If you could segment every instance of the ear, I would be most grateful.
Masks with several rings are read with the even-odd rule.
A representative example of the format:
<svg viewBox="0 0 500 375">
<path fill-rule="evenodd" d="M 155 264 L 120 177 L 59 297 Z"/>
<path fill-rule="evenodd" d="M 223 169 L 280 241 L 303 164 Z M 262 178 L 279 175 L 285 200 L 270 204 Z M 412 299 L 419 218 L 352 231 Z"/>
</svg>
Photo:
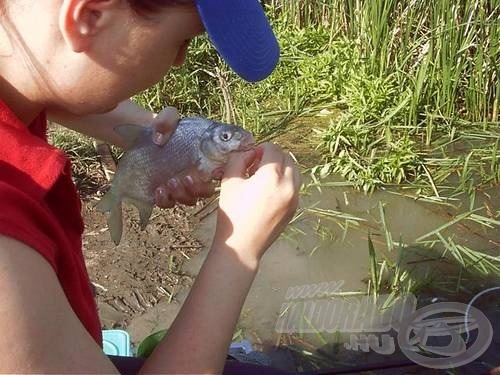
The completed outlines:
<svg viewBox="0 0 500 375">
<path fill-rule="evenodd" d="M 119 4 L 119 0 L 63 0 L 59 16 L 59 27 L 64 39 L 74 52 L 83 52 L 89 49 L 95 36 L 104 28 L 108 25 L 112 17 L 113 11 Z"/>
</svg>

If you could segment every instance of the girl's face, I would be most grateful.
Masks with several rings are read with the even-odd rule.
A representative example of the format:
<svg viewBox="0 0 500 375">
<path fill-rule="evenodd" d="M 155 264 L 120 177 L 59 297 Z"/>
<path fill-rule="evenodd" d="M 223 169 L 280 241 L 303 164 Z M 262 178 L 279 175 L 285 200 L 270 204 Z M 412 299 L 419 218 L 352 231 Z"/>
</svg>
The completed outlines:
<svg viewBox="0 0 500 375">
<path fill-rule="evenodd" d="M 47 81 L 56 84 L 49 91 L 57 94 L 48 107 L 52 107 L 76 114 L 97 113 L 110 111 L 120 102 L 151 86 L 160 80 L 172 66 L 181 66 L 185 60 L 189 41 L 204 30 L 195 5 L 175 5 L 161 9 L 147 16 L 139 15 L 121 1 L 121 5 L 102 14 L 105 26 L 82 37 L 89 38 L 80 51 L 70 51 L 66 47 L 63 59 L 54 60 L 50 70 L 51 77 Z"/>
</svg>

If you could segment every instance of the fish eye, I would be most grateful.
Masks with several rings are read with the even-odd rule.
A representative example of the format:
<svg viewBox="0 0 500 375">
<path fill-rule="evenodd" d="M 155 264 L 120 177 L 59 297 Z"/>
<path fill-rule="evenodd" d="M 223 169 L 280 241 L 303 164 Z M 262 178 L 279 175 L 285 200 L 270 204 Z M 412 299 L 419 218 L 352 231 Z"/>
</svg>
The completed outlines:
<svg viewBox="0 0 500 375">
<path fill-rule="evenodd" d="M 230 140 L 232 136 L 232 134 L 228 132 L 222 132 L 219 137 L 220 137 L 221 140 L 225 142 Z"/>
</svg>

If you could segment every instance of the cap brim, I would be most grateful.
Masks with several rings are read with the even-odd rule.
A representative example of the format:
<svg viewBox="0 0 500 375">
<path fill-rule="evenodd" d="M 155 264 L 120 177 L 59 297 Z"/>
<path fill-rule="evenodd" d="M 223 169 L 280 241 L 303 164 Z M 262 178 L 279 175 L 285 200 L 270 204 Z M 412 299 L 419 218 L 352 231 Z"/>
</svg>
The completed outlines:
<svg viewBox="0 0 500 375">
<path fill-rule="evenodd" d="M 261 5 L 258 0 L 196 0 L 197 7 L 202 21 L 213 44 L 226 63 L 241 77 L 246 80 L 252 82 L 260 81 L 270 75 L 278 63 L 280 51 L 278 43 Z"/>
</svg>

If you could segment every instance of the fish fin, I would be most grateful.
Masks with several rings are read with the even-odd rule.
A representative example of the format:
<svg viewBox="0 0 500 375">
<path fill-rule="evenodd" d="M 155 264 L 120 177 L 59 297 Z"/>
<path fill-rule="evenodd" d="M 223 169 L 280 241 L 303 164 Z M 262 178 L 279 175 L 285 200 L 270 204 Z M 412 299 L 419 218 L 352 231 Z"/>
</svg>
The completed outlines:
<svg viewBox="0 0 500 375">
<path fill-rule="evenodd" d="M 109 212 L 109 215 L 107 220 L 108 228 L 110 232 L 111 238 L 117 246 L 120 242 L 123 228 L 122 217 L 122 208 L 121 201 L 111 189 L 101 198 L 96 207 L 99 211 L 104 213 Z"/>
<path fill-rule="evenodd" d="M 105 213 L 111 211 L 112 206 L 114 203 L 115 197 L 111 187 L 99 201 L 96 206 L 96 209 L 101 212 Z"/>
<path fill-rule="evenodd" d="M 149 220 L 151 216 L 153 208 L 153 205 L 149 203 L 141 201 L 135 200 L 131 200 L 131 203 L 137 208 L 139 212 L 140 222 L 139 222 L 141 230 L 144 230 L 149 222 Z"/>
<path fill-rule="evenodd" d="M 127 149 L 133 146 L 136 141 L 140 137 L 146 132 L 148 131 L 148 128 L 139 125 L 131 124 L 122 124 L 114 127 L 114 131 L 121 136 L 125 143 Z"/>
</svg>

